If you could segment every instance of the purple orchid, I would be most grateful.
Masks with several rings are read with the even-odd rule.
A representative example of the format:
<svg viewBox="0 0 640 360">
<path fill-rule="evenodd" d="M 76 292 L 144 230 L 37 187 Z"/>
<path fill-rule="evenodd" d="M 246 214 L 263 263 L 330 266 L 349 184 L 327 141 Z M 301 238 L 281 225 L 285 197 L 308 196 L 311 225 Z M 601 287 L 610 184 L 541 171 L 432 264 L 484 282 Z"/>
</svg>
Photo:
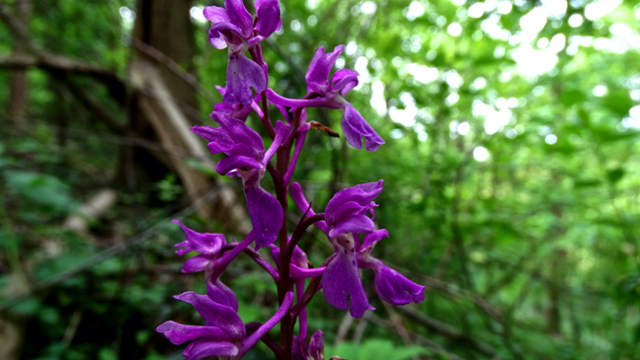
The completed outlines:
<svg viewBox="0 0 640 360">
<path fill-rule="evenodd" d="M 424 286 L 415 284 L 370 255 L 374 245 L 383 238 L 388 237 L 388 232 L 384 230 L 374 231 L 374 223 L 366 214 L 374 215 L 373 208 L 377 205 L 372 201 L 382 192 L 382 180 L 375 182 L 363 184 L 341 190 L 329 201 L 325 211 L 325 220 L 315 223 L 321 230 L 326 233 L 336 252 L 336 257 L 326 268 L 322 277 L 323 289 L 328 302 L 341 310 L 349 309 L 352 316 L 358 318 L 363 316 L 367 309 L 374 310 L 369 304 L 360 279 L 359 268 L 373 268 L 375 272 L 375 289 L 383 300 L 394 305 L 403 305 L 412 302 L 418 303 L 424 300 Z M 293 183 L 290 190 L 293 200 L 302 211 L 307 211 L 309 206 L 298 183 Z M 311 209 L 307 213 L 310 217 L 314 214 Z M 361 241 L 357 240 L 361 234 L 365 234 Z"/>
<path fill-rule="evenodd" d="M 382 229 L 364 236 L 358 245 L 357 254 L 358 266 L 361 268 L 373 268 L 375 272 L 375 277 L 374 281 L 376 291 L 381 298 L 388 303 L 394 305 L 405 305 L 411 303 L 419 303 L 424 301 L 424 292 L 425 286 L 418 285 L 412 282 L 396 271 L 388 267 L 381 261 L 371 256 L 371 253 L 376 243 L 382 239 L 389 237 L 388 230 Z"/>
<path fill-rule="evenodd" d="M 293 349 L 292 356 L 292 360 L 324 360 L 324 343 L 322 337 L 322 331 L 318 330 L 312 337 L 310 341 L 309 345 L 307 345 L 305 339 L 299 338 L 294 335 Z"/>
<path fill-rule="evenodd" d="M 255 0 L 255 17 L 248 12 L 242 0 L 224 0 L 224 7 L 208 6 L 204 8 L 204 17 L 213 22 L 208 34 L 210 43 L 218 49 L 227 48 L 229 60 L 226 76 L 226 88 L 217 86 L 224 102 L 215 105 L 211 116 L 220 127 L 194 126 L 191 130 L 208 141 L 208 147 L 212 154 L 226 154 L 217 164 L 216 171 L 222 175 L 241 177 L 249 216 L 254 229 L 240 242 L 227 242 L 222 234 L 198 233 L 179 223 L 187 239 L 176 245 L 178 255 L 197 253 L 185 261 L 182 273 L 204 272 L 208 295 L 187 292 L 175 297 L 192 305 L 206 321 L 205 326 L 183 325 L 169 320 L 156 328 L 176 345 L 189 342 L 182 354 L 189 360 L 212 356 L 233 360 L 240 359 L 258 340 L 262 340 L 278 359 L 299 360 L 324 360 L 324 345 L 320 329 L 307 341 L 308 330 L 307 307 L 314 295 L 322 289 L 328 302 L 339 309 L 348 310 L 353 317 L 362 317 L 366 311 L 373 308 L 369 303 L 360 278 L 360 268 L 373 268 L 375 289 L 383 301 L 396 305 L 422 302 L 425 287 L 412 282 L 371 255 L 376 243 L 389 236 L 387 230 L 375 230 L 374 218 L 375 200 L 382 191 L 382 180 L 359 185 L 339 191 L 329 202 L 323 214 L 315 214 L 306 200 L 298 183 L 291 184 L 309 128 L 320 129 L 335 137 L 335 132 L 312 121 L 307 123 L 306 107 L 317 107 L 343 110 L 341 129 L 351 146 L 374 152 L 385 142 L 345 97 L 348 92 L 358 85 L 358 73 L 344 68 L 331 75 L 333 66 L 344 49 L 342 44 L 327 54 L 322 46 L 315 53 L 306 74 L 306 95 L 300 100 L 286 99 L 268 88 L 268 66 L 263 57 L 261 41 L 282 27 L 279 0 Z M 263 324 L 259 322 L 244 324 L 238 315 L 238 301 L 233 291 L 220 281 L 220 277 L 241 251 L 247 254 L 274 279 L 278 289 L 279 310 Z M 314 268 L 299 245 L 306 230 L 314 224 L 326 234 L 335 251 L 318 268 Z M 305 214 L 291 233 L 287 231 L 288 190 L 295 203 Z M 247 120 L 252 111 L 256 113 L 272 141 L 267 150 L 261 136 L 247 125 Z M 260 186 L 267 170 L 272 178 L 278 199 Z M 280 322 L 280 343 L 274 343 L 268 335 L 269 329 Z M 263 258 L 257 250 L 266 245 L 270 248 L 275 267 Z M 284 120 L 273 123 L 269 116 L 269 105 L 278 108 Z M 275 164 L 270 163 L 277 151 Z M 295 290 L 296 305 L 292 307 L 294 295 Z"/>
<path fill-rule="evenodd" d="M 320 47 L 316 52 L 310 64 L 305 78 L 307 82 L 307 98 L 300 100 L 287 99 L 277 94 L 272 89 L 267 89 L 267 95 L 270 101 L 277 105 L 295 108 L 306 107 L 325 107 L 335 109 L 340 109 L 344 111 L 341 123 L 342 130 L 349 144 L 354 147 L 360 149 L 364 138 L 366 151 L 375 152 L 385 142 L 366 121 L 353 105 L 344 99 L 345 95 L 358 84 L 357 73 L 348 69 L 342 69 L 337 71 L 329 81 L 329 75 L 334 64 L 338 57 L 344 49 L 344 45 L 338 45 L 331 53 L 325 54 L 324 47 Z"/>
<path fill-rule="evenodd" d="M 218 49 L 228 48 L 229 61 L 227 71 L 227 90 L 223 97 L 223 103 L 234 104 L 238 103 L 247 106 L 251 105 L 252 97 L 251 86 L 258 94 L 266 90 L 267 82 L 266 66 L 262 66 L 246 57 L 244 53 L 281 27 L 279 0 L 264 0 L 256 2 L 257 20 L 255 24 L 255 29 L 258 35 L 253 37 L 254 23 L 253 18 L 244 5 L 243 0 L 225 0 L 225 8 L 210 6 L 205 7 L 203 13 L 204 17 L 214 23 L 209 31 L 209 42 Z"/>
<path fill-rule="evenodd" d="M 192 341 L 186 348 L 183 353 L 187 360 L 196 360 L 210 356 L 226 356 L 232 359 L 239 359 L 261 338 L 284 317 L 292 303 L 293 297 L 292 291 L 287 293 L 282 304 L 276 313 L 253 333 L 247 336 L 245 327 L 236 310 L 228 306 L 214 302 L 208 297 L 190 291 L 174 297 L 192 305 L 196 310 L 207 322 L 206 326 L 183 325 L 169 320 L 157 327 L 156 331 L 163 333 L 172 343 L 178 345 L 188 341 Z"/>
<path fill-rule="evenodd" d="M 223 103 L 219 103 L 214 105 L 213 111 L 216 112 L 222 113 L 230 117 L 238 119 L 244 121 L 246 121 L 251 112 L 254 110 L 259 117 L 264 117 L 263 113 L 257 103 L 260 101 L 260 94 L 256 94 L 256 95 L 252 101 L 250 106 L 243 105 L 239 103 L 231 104 Z M 216 86 L 217 89 L 223 97 L 226 93 L 226 89 L 220 86 Z"/>
<path fill-rule="evenodd" d="M 190 252 L 196 252 L 200 254 L 190 258 L 185 263 L 182 270 L 183 273 L 189 273 L 205 271 L 205 275 L 208 295 L 213 301 L 230 307 L 236 310 L 238 309 L 238 301 L 234 293 L 225 285 L 219 279 L 220 275 L 224 272 L 232 260 L 245 248 L 254 240 L 253 231 L 240 243 L 235 243 L 235 247 L 223 254 L 222 252 L 223 248 L 227 244 L 223 234 L 198 233 L 187 227 L 177 220 L 173 220 L 174 223 L 178 223 L 182 228 L 185 234 L 186 240 L 174 246 L 179 249 L 175 252 L 181 256 Z"/>
<path fill-rule="evenodd" d="M 292 254 L 290 265 L 290 276 L 293 278 L 299 278 L 301 279 L 317 277 L 322 275 L 326 267 L 314 268 L 310 268 L 307 255 L 296 245 Z M 272 244 L 268 246 L 270 248 L 272 257 L 278 268 L 280 264 L 280 248 Z"/>
<path fill-rule="evenodd" d="M 269 149 L 265 151 L 262 139 L 258 133 L 251 129 L 242 121 L 214 111 L 211 116 L 220 126 L 220 128 L 213 128 L 205 126 L 193 126 L 192 131 L 210 142 L 208 147 L 212 154 L 223 153 L 229 156 L 219 161 L 216 167 L 217 172 L 223 175 L 239 173 L 242 178 L 249 215 L 253 225 L 256 239 L 256 249 L 272 243 L 276 240 L 278 231 L 283 223 L 283 213 L 280 205 L 274 196 L 260 187 L 260 182 L 264 177 L 267 164 L 285 138 L 289 130 L 289 126 L 279 121 L 276 125 L 276 135 Z"/>
</svg>

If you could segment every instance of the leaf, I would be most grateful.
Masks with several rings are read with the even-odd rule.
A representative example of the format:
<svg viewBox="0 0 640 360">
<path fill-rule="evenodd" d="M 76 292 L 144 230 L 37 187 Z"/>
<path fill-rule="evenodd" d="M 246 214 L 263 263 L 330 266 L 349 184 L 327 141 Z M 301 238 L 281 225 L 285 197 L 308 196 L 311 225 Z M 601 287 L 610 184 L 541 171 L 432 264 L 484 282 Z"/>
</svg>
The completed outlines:
<svg viewBox="0 0 640 360">
<path fill-rule="evenodd" d="M 334 349 L 330 347 L 326 348 L 325 354 L 329 356 L 339 356 L 344 359 L 353 360 L 384 359 L 387 360 L 404 360 L 409 359 L 415 355 L 426 353 L 426 349 L 416 346 L 396 346 L 391 341 L 384 339 L 369 339 L 360 346 L 350 342 L 341 342 L 338 347 Z"/>
<path fill-rule="evenodd" d="M 573 186 L 576 188 L 595 187 L 600 185 L 602 181 L 595 179 L 575 179 L 574 182 Z"/>
<path fill-rule="evenodd" d="M 585 102 L 586 96 L 582 91 L 575 89 L 567 89 L 561 93 L 560 99 L 562 104 L 566 107 L 569 107 L 575 104 Z"/>
<path fill-rule="evenodd" d="M 17 194 L 25 198 L 35 204 L 43 206 L 56 212 L 67 213 L 71 211 L 77 206 L 77 201 L 71 197 L 69 186 L 56 177 L 32 172 L 11 170 L 4 173 L 7 188 L 12 192 Z"/>
<path fill-rule="evenodd" d="M 621 180 L 625 173 L 624 169 L 620 168 L 612 170 L 610 170 L 607 174 L 608 180 L 612 183 L 616 183 Z"/>
<path fill-rule="evenodd" d="M 621 116 L 627 115 L 629 111 L 633 104 L 629 96 L 627 91 L 618 91 L 612 93 L 606 97 L 603 103 L 605 107 L 606 107 L 615 113 Z"/>
<path fill-rule="evenodd" d="M 590 128 L 591 126 L 591 117 L 589 113 L 583 108 L 580 108 L 578 111 L 578 116 L 586 128 Z"/>
</svg>

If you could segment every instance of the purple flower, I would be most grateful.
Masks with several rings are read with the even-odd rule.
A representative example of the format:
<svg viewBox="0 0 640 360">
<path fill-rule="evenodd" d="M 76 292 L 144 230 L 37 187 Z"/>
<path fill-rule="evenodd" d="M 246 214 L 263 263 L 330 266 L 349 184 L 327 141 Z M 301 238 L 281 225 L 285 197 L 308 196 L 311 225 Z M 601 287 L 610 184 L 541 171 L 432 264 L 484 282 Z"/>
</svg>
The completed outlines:
<svg viewBox="0 0 640 360">
<path fill-rule="evenodd" d="M 223 153 L 229 156 L 217 162 L 216 171 L 223 175 L 232 175 L 239 174 L 242 178 L 249 215 L 253 225 L 257 249 L 272 243 L 276 240 L 278 232 L 283 222 L 283 213 L 280 205 L 274 196 L 260 187 L 260 182 L 265 174 L 267 164 L 285 138 L 289 130 L 289 126 L 279 121 L 276 125 L 276 135 L 269 149 L 266 152 L 262 139 L 258 133 L 251 129 L 242 121 L 214 111 L 211 116 L 220 126 L 220 128 L 213 128 L 205 126 L 193 126 L 192 131 L 210 142 L 208 147 L 212 154 Z"/>
<path fill-rule="evenodd" d="M 222 254 L 222 249 L 227 244 L 223 234 L 198 233 L 190 229 L 177 220 L 173 220 L 173 222 L 179 224 L 182 228 L 185 234 L 186 240 L 173 246 L 179 249 L 175 252 L 181 256 L 189 252 L 197 252 L 200 254 L 188 259 L 185 263 L 182 270 L 183 273 L 189 273 L 205 271 L 205 275 L 208 295 L 213 301 L 230 307 L 237 310 L 238 306 L 238 302 L 234 293 L 225 285 L 219 279 L 220 275 L 225 271 L 231 261 L 246 247 L 254 240 L 253 231 L 240 243 L 236 243 L 234 248 Z"/>
<path fill-rule="evenodd" d="M 296 245 L 292 254 L 290 265 L 290 275 L 292 278 L 301 279 L 317 277 L 322 275 L 326 267 L 314 268 L 309 268 L 309 263 L 307 255 Z M 271 254 L 274 261 L 279 269 L 280 263 L 280 248 L 272 244 L 268 246 L 271 250 Z"/>
<path fill-rule="evenodd" d="M 324 360 L 324 343 L 322 337 L 322 331 L 318 330 L 312 337 L 309 345 L 307 345 L 305 339 L 301 339 L 295 336 L 293 342 L 292 360 Z"/>
<path fill-rule="evenodd" d="M 246 121 L 252 110 L 256 112 L 259 117 L 263 117 L 263 113 L 257 103 L 260 101 L 260 94 L 256 94 L 256 95 L 252 101 L 250 106 L 243 105 L 238 103 L 233 104 L 221 103 L 214 105 L 213 111 L 221 113 L 233 118 L 240 119 L 238 120 Z M 216 85 L 217 90 L 224 96 L 226 93 L 226 89 Z"/>
<path fill-rule="evenodd" d="M 336 60 L 343 50 L 344 45 L 338 45 L 332 53 L 325 54 L 323 46 L 317 50 L 310 64 L 305 78 L 307 82 L 307 98 L 303 100 L 295 100 L 282 97 L 270 89 L 267 89 L 267 94 L 270 101 L 278 105 L 297 108 L 302 107 L 325 107 L 344 110 L 341 126 L 348 143 L 359 150 L 362 146 L 362 140 L 364 139 L 366 151 L 375 152 L 384 141 L 349 102 L 344 99 L 345 95 L 358 84 L 357 73 L 347 69 L 342 69 L 338 71 L 329 79 L 330 72 Z"/>
<path fill-rule="evenodd" d="M 190 292 L 186 292 L 174 297 L 192 305 L 207 322 L 206 326 L 182 325 L 169 320 L 157 327 L 156 331 L 161 332 L 174 344 L 178 345 L 188 341 L 192 341 L 183 352 L 187 360 L 195 360 L 210 356 L 227 356 L 233 359 L 239 359 L 262 337 L 283 318 L 292 303 L 294 293 L 288 292 L 279 310 L 266 322 L 254 332 L 247 336 L 245 327 L 236 310 L 230 307 L 212 301 L 209 297 Z"/>
<path fill-rule="evenodd" d="M 234 104 L 238 103 L 247 106 L 251 105 L 252 97 L 251 86 L 258 94 L 266 89 L 267 83 L 266 68 L 249 59 L 244 55 L 247 50 L 257 44 L 281 26 L 280 9 L 278 0 L 257 1 L 256 6 L 258 19 L 255 28 L 259 35 L 253 38 L 253 18 L 244 5 L 242 0 L 225 0 L 225 8 L 210 6 L 205 7 L 203 13 L 206 18 L 214 23 L 209 31 L 209 42 L 218 49 L 228 48 L 229 61 L 227 71 L 227 79 L 226 92 L 223 97 L 223 103 Z"/>
<path fill-rule="evenodd" d="M 375 272 L 375 278 L 374 282 L 376 291 L 383 300 L 393 305 L 405 305 L 412 302 L 419 303 L 424 300 L 424 292 L 425 286 L 418 285 L 412 282 L 396 271 L 388 267 L 381 261 L 371 256 L 371 253 L 376 243 L 382 239 L 389 237 L 388 230 L 382 229 L 364 236 L 357 250 L 357 254 L 358 266 L 362 268 L 373 268 Z"/>
<path fill-rule="evenodd" d="M 372 250 L 377 241 L 389 236 L 386 230 L 374 230 L 373 221 L 366 214 L 374 215 L 373 209 L 376 205 L 372 201 L 382 192 L 382 180 L 375 182 L 363 184 L 341 190 L 329 201 L 325 211 L 325 221 L 315 223 L 321 230 L 326 233 L 336 252 L 336 257 L 326 268 L 322 276 L 322 284 L 327 301 L 332 305 L 343 310 L 349 309 L 352 316 L 358 318 L 363 316 L 367 309 L 374 310 L 369 304 L 360 279 L 359 268 L 373 268 L 375 272 L 375 289 L 383 300 L 394 305 L 402 305 L 412 302 L 421 302 L 424 298 L 424 287 L 413 283 L 378 260 L 370 256 Z M 302 211 L 306 211 L 309 207 L 298 183 L 293 183 L 290 190 L 293 200 Z M 313 211 L 309 209 L 308 216 L 313 215 Z M 357 241 L 364 234 L 362 240 Z"/>
</svg>

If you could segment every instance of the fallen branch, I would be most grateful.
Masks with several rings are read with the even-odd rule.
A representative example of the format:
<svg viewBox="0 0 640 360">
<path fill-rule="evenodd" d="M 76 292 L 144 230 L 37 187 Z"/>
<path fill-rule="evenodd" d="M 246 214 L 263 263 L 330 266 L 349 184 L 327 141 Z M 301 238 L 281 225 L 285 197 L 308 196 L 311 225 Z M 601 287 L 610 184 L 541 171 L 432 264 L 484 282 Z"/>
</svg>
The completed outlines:
<svg viewBox="0 0 640 360">
<path fill-rule="evenodd" d="M 124 82 L 118 77 L 116 73 L 101 66 L 71 59 L 63 56 L 50 54 L 46 56 L 20 55 L 13 55 L 4 57 L 0 57 L 0 67 L 9 68 L 19 68 L 36 67 L 51 71 L 62 71 L 86 75 L 90 76 L 100 81 L 109 87 L 111 96 L 121 102 L 124 98 L 125 90 Z"/>
<path fill-rule="evenodd" d="M 451 326 L 440 322 L 423 314 L 423 313 L 407 307 L 397 307 L 398 311 L 408 316 L 408 319 L 414 320 L 422 324 L 448 338 L 452 340 L 463 342 L 469 345 L 476 350 L 485 355 L 492 357 L 496 357 L 496 351 L 487 345 L 476 340 L 459 331 Z"/>
</svg>

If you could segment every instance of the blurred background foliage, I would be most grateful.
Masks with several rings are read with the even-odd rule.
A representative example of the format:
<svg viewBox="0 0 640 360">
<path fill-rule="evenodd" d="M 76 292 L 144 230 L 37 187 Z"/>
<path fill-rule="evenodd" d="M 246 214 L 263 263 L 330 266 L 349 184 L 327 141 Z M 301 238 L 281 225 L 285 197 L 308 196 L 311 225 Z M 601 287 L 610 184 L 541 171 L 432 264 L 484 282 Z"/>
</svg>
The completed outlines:
<svg viewBox="0 0 640 360">
<path fill-rule="evenodd" d="M 376 311 L 356 320 L 328 305 L 320 293 L 310 305 L 310 328 L 323 330 L 328 354 L 351 359 L 636 359 L 640 357 L 640 155 L 640 4 L 630 0 L 485 0 L 282 1 L 283 29 L 262 45 L 270 69 L 270 86 L 283 95 L 300 98 L 304 93 L 304 73 L 317 46 L 347 45 L 336 65 L 359 71 L 360 84 L 348 98 L 388 143 L 373 154 L 347 147 L 345 141 L 312 130 L 295 175 L 319 210 L 339 188 L 382 178 L 385 182 L 375 220 L 392 235 L 377 246 L 375 255 L 428 288 L 424 304 L 391 309 L 375 296 L 372 273 L 363 272 L 363 282 Z M 201 276 L 180 274 L 182 261 L 171 249 L 184 235 L 169 219 L 187 215 L 186 224 L 202 231 L 226 231 L 228 239 L 242 237 L 242 230 L 222 217 L 202 215 L 191 201 L 214 190 L 192 193 L 176 165 L 162 157 L 126 156 L 135 149 L 177 152 L 155 133 L 138 129 L 132 121 L 141 92 L 132 75 L 132 64 L 145 55 L 137 40 L 151 44 L 145 34 L 152 17 L 141 19 L 140 12 L 159 3 L 151 0 L 105 0 L 88 2 L 71 0 L 2 0 L 0 31 L 0 134 L 0 309 L 0 351 L 2 359 L 179 359 L 181 350 L 153 331 L 164 320 L 195 324 L 200 320 L 188 306 L 170 297 L 186 290 L 205 291 Z M 202 8 L 222 1 L 170 0 L 186 9 L 158 19 L 153 26 L 170 29 L 168 21 L 187 24 L 187 34 L 169 30 L 164 36 L 190 40 L 192 55 L 184 61 L 170 53 L 154 57 L 158 67 L 198 82 L 190 88 L 198 102 L 182 108 L 192 124 L 209 124 L 213 101 L 220 101 L 214 86 L 225 84 L 226 53 L 209 46 Z M 237 293 L 244 322 L 264 321 L 277 305 L 276 289 L 251 261 L 241 257 L 222 279 Z M 320 233 L 312 233 L 301 242 L 315 265 L 333 251 Z M 53 55 L 110 71 L 106 79 L 72 68 L 47 64 Z M 179 160 L 208 179 L 219 178 L 202 158 L 181 151 Z M 309 110 L 309 116 L 339 132 L 340 111 Z M 249 359 L 270 358 L 262 344 L 245 357 Z M 238 185 L 227 178 L 213 188 Z M 301 214 L 292 207 L 292 223 Z"/>
</svg>

